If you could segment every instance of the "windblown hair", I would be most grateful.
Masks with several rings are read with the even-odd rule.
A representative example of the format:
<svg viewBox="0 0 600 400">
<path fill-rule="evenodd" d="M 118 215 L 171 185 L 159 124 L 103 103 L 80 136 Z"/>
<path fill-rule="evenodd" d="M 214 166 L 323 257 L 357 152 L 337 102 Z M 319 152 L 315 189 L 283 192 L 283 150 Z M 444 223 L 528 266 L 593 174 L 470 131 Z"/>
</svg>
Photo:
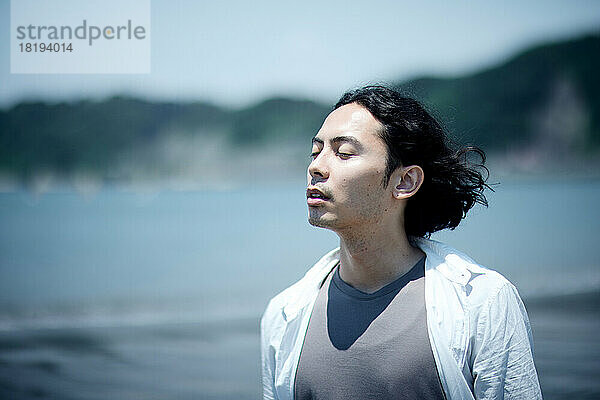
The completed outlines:
<svg viewBox="0 0 600 400">
<path fill-rule="evenodd" d="M 419 165 L 424 170 L 424 181 L 416 194 L 409 198 L 405 210 L 404 223 L 407 236 L 428 237 L 434 232 L 448 228 L 453 229 L 457 227 L 468 211 L 477 203 L 487 206 L 487 200 L 483 192 L 486 188 L 493 190 L 485 183 L 490 173 L 485 166 L 485 153 L 478 147 L 468 146 L 455 149 L 442 125 L 417 101 L 385 86 L 368 86 L 346 92 L 333 108 L 336 109 L 347 104 L 356 103 L 364 107 L 384 126 L 379 135 L 387 146 L 387 164 L 382 183 L 384 187 L 388 186 L 391 175 L 399 166 Z M 480 163 L 469 163 L 468 158 L 470 152 L 480 157 Z M 485 179 L 480 171 L 485 171 Z"/>
</svg>

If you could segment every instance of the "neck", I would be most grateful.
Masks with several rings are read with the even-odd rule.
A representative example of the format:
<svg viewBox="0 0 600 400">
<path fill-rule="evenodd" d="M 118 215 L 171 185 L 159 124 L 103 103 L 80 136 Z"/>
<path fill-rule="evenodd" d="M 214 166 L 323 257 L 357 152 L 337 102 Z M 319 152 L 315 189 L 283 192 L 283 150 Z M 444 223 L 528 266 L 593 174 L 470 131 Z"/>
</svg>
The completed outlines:
<svg viewBox="0 0 600 400">
<path fill-rule="evenodd" d="M 376 229 L 362 229 L 358 231 L 354 230 L 350 232 L 337 232 L 340 239 L 340 275 L 343 280 L 357 289 L 369 293 L 374 292 L 408 272 L 424 254 L 421 250 L 410 245 L 404 229 L 398 226 L 380 227 Z"/>
</svg>

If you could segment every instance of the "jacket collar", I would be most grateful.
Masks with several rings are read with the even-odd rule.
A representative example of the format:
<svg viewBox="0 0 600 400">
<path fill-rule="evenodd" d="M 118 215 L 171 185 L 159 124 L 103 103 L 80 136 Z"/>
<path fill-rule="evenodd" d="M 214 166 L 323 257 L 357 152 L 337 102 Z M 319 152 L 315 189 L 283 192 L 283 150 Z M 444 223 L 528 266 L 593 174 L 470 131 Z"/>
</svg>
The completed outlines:
<svg viewBox="0 0 600 400">
<path fill-rule="evenodd" d="M 471 258 L 448 245 L 442 243 L 434 240 L 423 238 L 411 238 L 412 242 L 423 251 L 427 254 L 426 265 L 426 270 L 435 270 L 442 274 L 445 278 L 462 286 L 466 286 L 471 279 L 471 268 L 477 264 Z"/>
</svg>

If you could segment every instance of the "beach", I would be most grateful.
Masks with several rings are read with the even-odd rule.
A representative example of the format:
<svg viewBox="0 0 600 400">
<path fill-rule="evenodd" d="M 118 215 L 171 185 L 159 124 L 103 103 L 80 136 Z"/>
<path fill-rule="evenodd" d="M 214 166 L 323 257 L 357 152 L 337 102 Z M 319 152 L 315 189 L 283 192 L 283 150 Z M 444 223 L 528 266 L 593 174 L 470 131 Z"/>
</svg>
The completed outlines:
<svg viewBox="0 0 600 400">
<path fill-rule="evenodd" d="M 252 318 L 209 324 L 195 324 L 191 323 L 130 327 L 50 329 L 0 333 L 0 398 L 21 399 L 72 399 L 87 400 L 113 398 L 130 399 L 208 399 L 215 400 L 260 398 L 259 367 L 259 316 Z M 545 399 L 600 399 L 600 338 L 597 333 L 600 328 L 600 292 L 581 295 L 529 300 L 527 304 L 535 340 L 535 361 Z"/>
</svg>

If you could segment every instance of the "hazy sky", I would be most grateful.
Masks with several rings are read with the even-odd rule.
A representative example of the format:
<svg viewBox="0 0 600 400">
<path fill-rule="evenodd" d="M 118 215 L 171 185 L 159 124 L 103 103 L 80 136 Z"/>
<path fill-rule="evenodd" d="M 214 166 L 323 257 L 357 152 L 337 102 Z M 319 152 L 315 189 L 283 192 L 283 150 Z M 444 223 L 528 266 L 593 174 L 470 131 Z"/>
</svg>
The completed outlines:
<svg viewBox="0 0 600 400">
<path fill-rule="evenodd" d="M 404 79 L 424 74 L 456 75 L 494 64 L 531 44 L 570 37 L 600 29 L 600 1 L 549 0 L 532 2 L 507 0 L 499 1 L 428 1 L 420 2 L 374 0 L 354 2 L 348 1 L 213 1 L 153 0 L 151 29 L 152 73 L 144 75 L 78 75 L 56 74 L 22 75 L 10 74 L 9 38 L 10 20 L 10 0 L 0 0 L 0 106 L 5 107 L 24 99 L 42 99 L 57 100 L 87 97 L 100 98 L 119 93 L 173 100 L 207 100 L 226 105 L 240 106 L 274 95 L 300 96 L 331 102 L 347 88 L 370 82 Z"/>
</svg>

